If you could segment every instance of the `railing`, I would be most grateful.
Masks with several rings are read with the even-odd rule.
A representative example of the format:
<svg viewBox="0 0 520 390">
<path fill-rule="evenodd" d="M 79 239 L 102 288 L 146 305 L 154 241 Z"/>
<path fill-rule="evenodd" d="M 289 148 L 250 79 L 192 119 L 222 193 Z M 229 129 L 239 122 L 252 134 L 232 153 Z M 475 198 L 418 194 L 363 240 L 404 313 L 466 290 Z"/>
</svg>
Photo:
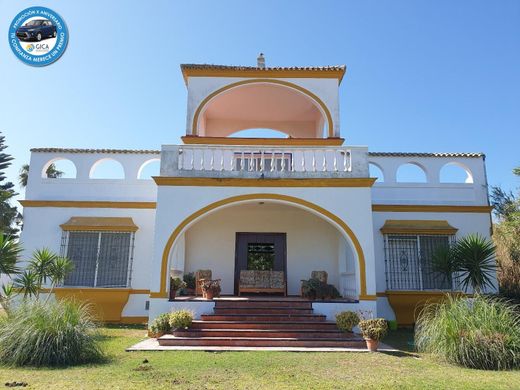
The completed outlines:
<svg viewBox="0 0 520 390">
<path fill-rule="evenodd" d="M 183 146 L 178 148 L 178 169 L 184 171 L 220 171 L 243 172 L 259 172 L 263 173 L 274 172 L 302 172 L 350 172 L 352 168 L 351 159 L 351 150 L 343 148 L 327 148 L 305 147 L 292 148 L 282 147 L 215 146 L 203 145 L 205 146 Z"/>
</svg>

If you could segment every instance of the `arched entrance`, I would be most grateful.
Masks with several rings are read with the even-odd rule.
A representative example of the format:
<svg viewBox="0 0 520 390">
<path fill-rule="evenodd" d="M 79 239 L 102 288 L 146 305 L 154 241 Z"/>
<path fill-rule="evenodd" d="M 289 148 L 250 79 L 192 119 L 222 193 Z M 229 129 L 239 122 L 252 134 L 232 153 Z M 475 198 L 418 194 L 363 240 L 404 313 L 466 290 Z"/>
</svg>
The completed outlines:
<svg viewBox="0 0 520 390">
<path fill-rule="evenodd" d="M 160 288 L 159 292 L 150 294 L 153 296 L 166 296 L 167 292 L 167 281 L 170 255 L 176 244 L 178 239 L 194 224 L 212 213 L 227 207 L 244 203 L 259 202 L 263 201 L 287 205 L 302 209 L 315 215 L 332 225 L 339 233 L 348 245 L 355 260 L 357 277 L 357 290 L 359 298 L 362 299 L 367 297 L 366 284 L 366 274 L 364 254 L 360 244 L 354 233 L 350 228 L 342 219 L 325 209 L 315 204 L 299 198 L 286 195 L 274 194 L 248 194 L 227 198 L 210 204 L 187 217 L 173 230 L 164 248 L 161 261 L 161 269 Z"/>
</svg>

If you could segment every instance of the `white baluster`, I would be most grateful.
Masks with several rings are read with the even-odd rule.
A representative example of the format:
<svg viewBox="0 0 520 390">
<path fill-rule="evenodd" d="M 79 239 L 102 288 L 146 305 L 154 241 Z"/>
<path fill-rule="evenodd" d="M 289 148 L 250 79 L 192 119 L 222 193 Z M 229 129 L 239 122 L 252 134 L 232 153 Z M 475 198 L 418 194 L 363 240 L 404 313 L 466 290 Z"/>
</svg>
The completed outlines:
<svg viewBox="0 0 520 390">
<path fill-rule="evenodd" d="M 323 150 L 323 162 L 322 171 L 325 172 L 327 171 L 327 163 L 326 154 L 326 150 Z"/>
<path fill-rule="evenodd" d="M 194 170 L 194 158 L 195 152 L 194 154 L 195 149 L 192 149 L 191 152 L 190 164 L 191 170 Z"/>
<path fill-rule="evenodd" d="M 333 168 L 336 173 L 338 171 L 337 162 L 337 151 L 334 151 L 333 162 Z"/>
<path fill-rule="evenodd" d="M 265 162 L 264 157 L 264 150 L 261 151 L 260 166 L 260 171 L 263 172 L 264 170 L 264 166 Z"/>
<path fill-rule="evenodd" d="M 312 152 L 312 168 L 313 172 L 316 172 L 317 171 L 316 164 L 316 150 L 313 149 Z"/>
<path fill-rule="evenodd" d="M 178 151 L 178 169 L 181 170 L 183 169 L 184 163 L 183 165 L 184 153 L 183 148 L 179 148 Z"/>
<path fill-rule="evenodd" d="M 251 149 L 250 155 L 251 153 L 251 157 L 249 163 L 248 169 L 249 171 L 253 171 L 254 155 L 253 151 Z"/>
<path fill-rule="evenodd" d="M 270 171 L 272 172 L 275 171 L 275 152 L 273 149 L 271 159 L 271 167 Z"/>
<path fill-rule="evenodd" d="M 295 163 L 294 158 L 295 154 L 296 154 L 294 150 L 293 151 L 291 155 L 290 167 L 290 171 L 293 172 L 295 171 Z"/>
<path fill-rule="evenodd" d="M 221 154 L 220 159 L 220 171 L 223 171 L 224 169 L 224 151 L 222 148 L 220 151 Z"/>
<path fill-rule="evenodd" d="M 244 158 L 245 160 L 245 155 L 244 150 L 242 150 L 241 155 L 240 171 L 243 171 L 244 169 L 244 165 L 245 163 Z"/>
<path fill-rule="evenodd" d="M 236 156 L 234 151 L 232 149 L 231 151 L 230 162 L 231 166 L 230 167 L 230 171 L 235 171 L 236 169 Z"/>
<path fill-rule="evenodd" d="M 302 157 L 301 164 L 303 173 L 304 172 L 306 172 L 306 167 L 305 154 L 305 150 L 302 150 L 301 153 Z"/>
<path fill-rule="evenodd" d="M 201 149 L 201 157 L 200 161 L 201 165 L 201 171 L 204 171 L 205 169 L 205 149 Z"/>
<path fill-rule="evenodd" d="M 341 152 L 343 153 L 343 161 L 344 171 L 346 172 L 348 171 L 347 156 L 347 152 L 345 151 Z"/>
<path fill-rule="evenodd" d="M 282 150 L 281 157 L 281 171 L 284 172 L 285 170 L 285 152 L 286 151 Z"/>
<path fill-rule="evenodd" d="M 215 152 L 215 149 L 211 148 L 210 151 L 211 155 L 210 160 L 210 170 L 213 171 L 214 169 Z"/>
</svg>

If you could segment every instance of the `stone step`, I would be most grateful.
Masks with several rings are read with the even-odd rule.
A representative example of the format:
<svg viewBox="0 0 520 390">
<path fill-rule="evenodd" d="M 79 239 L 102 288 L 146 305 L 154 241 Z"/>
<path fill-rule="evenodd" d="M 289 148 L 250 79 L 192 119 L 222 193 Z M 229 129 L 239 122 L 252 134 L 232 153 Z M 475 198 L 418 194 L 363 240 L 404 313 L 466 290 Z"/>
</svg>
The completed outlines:
<svg viewBox="0 0 520 390">
<path fill-rule="evenodd" d="M 194 320 L 191 329 L 288 329 L 299 329 L 322 330 L 337 330 L 337 326 L 334 322 L 326 321 L 273 321 L 269 322 L 261 321 L 236 321 L 238 320 L 230 321 L 208 321 Z"/>
<path fill-rule="evenodd" d="M 326 317 L 327 316 L 314 314 L 292 314 L 288 315 L 284 314 L 226 314 L 222 315 L 214 314 L 202 314 L 200 318 L 204 321 L 242 321 L 265 322 L 275 321 L 280 322 L 284 321 L 288 322 L 305 321 L 317 321 L 315 322 L 325 321 Z"/>
<path fill-rule="evenodd" d="M 293 300 L 272 300 L 266 299 L 262 300 L 258 299 L 246 300 L 221 300 L 215 299 L 215 308 L 239 308 L 264 307 L 268 307 L 273 308 L 277 307 L 288 308 L 301 308 L 312 309 L 312 302 L 304 300 L 297 299 Z"/>
<path fill-rule="evenodd" d="M 170 334 L 160 337 L 158 340 L 160 346 L 219 346 L 224 347 L 228 346 L 241 347 L 331 347 L 354 348 L 366 348 L 365 343 L 363 339 L 359 338 L 354 339 L 334 338 L 313 339 L 305 338 L 265 338 L 243 337 L 179 337 Z"/>
<path fill-rule="evenodd" d="M 173 335 L 177 337 L 188 337 L 192 338 L 201 337 L 227 337 L 266 338 L 289 338 L 320 339 L 325 338 L 348 339 L 357 339 L 358 337 L 352 333 L 344 333 L 337 330 L 305 329 L 297 329 L 297 330 L 288 328 L 274 329 L 220 329 L 203 328 L 199 329 L 191 329 L 179 331 L 174 331 Z"/>
<path fill-rule="evenodd" d="M 227 308 L 214 307 L 214 314 L 218 315 L 231 314 L 277 314 L 290 315 L 309 314 L 313 314 L 313 309 L 305 308 L 278 307 L 243 307 Z"/>
</svg>

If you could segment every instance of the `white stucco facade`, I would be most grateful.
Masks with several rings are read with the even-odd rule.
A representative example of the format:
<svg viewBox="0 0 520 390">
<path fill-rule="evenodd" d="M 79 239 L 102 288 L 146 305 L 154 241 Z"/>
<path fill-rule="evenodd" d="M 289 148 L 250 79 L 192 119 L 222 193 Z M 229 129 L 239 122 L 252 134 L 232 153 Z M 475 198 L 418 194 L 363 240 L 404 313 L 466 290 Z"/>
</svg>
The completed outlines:
<svg viewBox="0 0 520 390">
<path fill-rule="evenodd" d="M 442 222 L 453 228 L 459 238 L 473 232 L 488 238 L 492 232 L 483 154 L 453 153 L 373 153 L 365 146 L 344 146 L 339 136 L 339 81 L 337 68 L 329 78 L 314 70 L 302 70 L 302 77 L 275 77 L 274 71 L 248 77 L 241 71 L 231 78 L 227 68 L 224 76 L 216 74 L 185 76 L 188 90 L 186 135 L 192 137 L 179 145 L 165 144 L 160 151 L 37 149 L 32 151 L 24 211 L 24 228 L 21 239 L 27 256 L 36 248 L 47 247 L 57 252 L 66 253 L 67 235 L 61 226 L 72 218 L 94 217 L 102 221 L 112 218 L 131 218 L 137 229 L 133 237 L 128 283 L 124 290 L 127 296 L 120 313 L 121 320 L 151 318 L 174 307 L 191 307 L 198 316 L 212 309 L 212 302 L 168 301 L 170 270 L 186 273 L 211 268 L 214 278 L 221 279 L 223 295 L 234 293 L 236 232 L 286 233 L 287 294 L 299 296 L 302 279 L 308 279 L 313 270 L 326 270 L 330 281 L 349 302 L 315 302 L 313 308 L 331 318 L 340 310 L 365 310 L 392 320 L 394 312 L 386 297 L 387 282 L 385 238 L 381 231 L 387 221 Z M 316 140 L 292 138 L 268 141 L 240 139 L 230 142 L 204 134 L 204 125 L 194 120 L 196 115 L 203 119 L 205 108 L 222 93 L 229 93 L 242 85 L 270 83 L 303 95 L 314 108 L 324 116 L 315 123 L 327 125 L 329 112 L 332 125 L 329 137 L 316 134 Z M 121 164 L 125 176 L 120 179 L 92 179 L 92 173 L 97 165 L 106 160 L 114 160 Z M 51 179 L 44 177 L 48 165 L 61 159 L 71 160 L 76 169 L 76 177 Z M 424 182 L 399 182 L 397 172 L 405 164 L 412 164 L 424 171 Z M 440 172 L 447 165 L 455 165 L 465 172 L 465 181 L 457 183 L 442 183 Z M 161 168 L 154 180 L 139 179 L 143 167 L 153 161 L 160 161 Z M 380 169 L 382 177 L 375 183 L 369 172 L 370 164 Z M 230 117 L 229 124 L 248 127 L 243 118 L 238 121 Z M 288 126 L 287 118 L 279 117 L 279 127 Z M 102 294 L 110 295 L 110 288 L 104 288 Z M 96 287 L 65 286 L 71 289 Z M 219 107 L 218 116 L 227 112 Z"/>
</svg>

